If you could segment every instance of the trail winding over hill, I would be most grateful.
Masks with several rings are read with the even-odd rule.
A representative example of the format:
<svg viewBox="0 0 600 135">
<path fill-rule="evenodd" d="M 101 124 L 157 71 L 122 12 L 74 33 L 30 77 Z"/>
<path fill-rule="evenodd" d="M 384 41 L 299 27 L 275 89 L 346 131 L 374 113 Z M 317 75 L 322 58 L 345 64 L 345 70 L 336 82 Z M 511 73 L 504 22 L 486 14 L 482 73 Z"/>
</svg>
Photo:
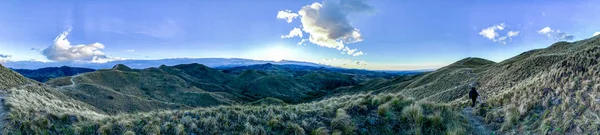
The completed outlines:
<svg viewBox="0 0 600 135">
<path fill-rule="evenodd" d="M 496 132 L 491 131 L 490 129 L 486 127 L 485 123 L 482 122 L 482 118 L 479 116 L 473 115 L 473 112 L 474 108 L 472 107 L 467 107 L 462 110 L 462 114 L 468 118 L 469 122 L 473 128 L 474 132 L 470 134 L 479 135 L 492 135 Z M 478 75 L 474 73 L 472 68 L 468 68 L 466 72 L 466 74 L 472 77 L 472 81 L 468 84 L 472 87 L 476 87 L 478 85 L 477 83 L 477 79 Z M 471 56 L 466 60 L 461 62 L 460 64 L 463 65 L 467 61 L 471 60 Z"/>
</svg>

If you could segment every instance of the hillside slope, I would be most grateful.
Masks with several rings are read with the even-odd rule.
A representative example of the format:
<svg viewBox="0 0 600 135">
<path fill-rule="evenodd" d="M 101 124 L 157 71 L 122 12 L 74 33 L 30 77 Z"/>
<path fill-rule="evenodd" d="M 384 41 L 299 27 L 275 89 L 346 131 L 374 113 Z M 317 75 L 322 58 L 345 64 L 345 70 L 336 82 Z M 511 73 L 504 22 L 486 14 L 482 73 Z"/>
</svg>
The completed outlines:
<svg viewBox="0 0 600 135">
<path fill-rule="evenodd" d="M 28 79 L 15 72 L 0 65 L 0 97 L 2 97 L 2 105 L 0 125 L 3 130 L 3 134 L 49 134 L 65 131 L 57 131 L 68 128 L 60 125 L 54 125 L 53 123 L 71 124 L 79 121 L 101 119 L 107 117 L 104 112 L 99 110 L 94 107 L 79 101 L 73 99 L 52 88 L 40 83 Z M 47 127 L 54 126 L 53 130 L 48 130 Z"/>
<path fill-rule="evenodd" d="M 392 93 L 375 95 L 367 94 L 360 94 L 331 98 L 315 102 L 284 106 L 263 104 L 259 106 L 243 105 L 223 106 L 180 110 L 156 111 L 141 113 L 106 115 L 102 111 L 82 102 L 74 100 L 55 89 L 27 79 L 12 71 L 0 66 L 0 87 L 8 93 L 5 106 L 9 108 L 6 122 L 1 122 L 4 134 L 352 134 L 390 134 L 394 133 L 409 134 L 465 134 L 471 130 L 467 125 L 466 120 L 449 106 L 416 101 L 401 95 Z M 86 74 L 76 78 L 76 82 L 84 82 L 89 81 Z M 99 72 L 122 72 L 119 67 L 115 70 Z M 125 79 L 116 82 L 129 81 Z M 124 85 L 116 83 L 112 85 Z M 116 78 L 120 75 L 115 73 Z"/>
<path fill-rule="evenodd" d="M 598 63 L 600 56 L 600 37 L 596 36 L 592 38 L 575 42 L 558 42 L 547 48 L 527 52 L 497 64 L 484 71 L 478 80 L 481 84 L 480 93 L 486 97 L 486 105 L 479 107 L 479 114 L 486 117 L 487 122 L 502 130 L 509 132 L 530 132 L 542 134 L 600 134 L 600 119 L 599 114 L 600 110 L 598 94 L 600 90 L 600 69 Z"/>
<path fill-rule="evenodd" d="M 258 70 L 235 70 L 243 72 L 241 74 L 227 73 L 199 64 L 185 64 L 173 66 L 161 66 L 157 68 L 139 69 L 132 69 L 123 64 L 119 64 L 110 69 L 86 73 L 70 77 L 63 77 L 50 80 L 47 84 L 54 86 L 69 96 L 95 106 L 99 109 L 111 114 L 141 112 L 163 109 L 181 109 L 212 106 L 242 104 L 269 97 L 277 98 L 289 103 L 299 103 L 309 99 L 318 97 L 338 87 L 358 84 L 353 76 L 334 72 L 308 71 L 297 71 L 284 69 Z"/>
<path fill-rule="evenodd" d="M 422 75 L 404 76 L 399 76 L 395 78 L 387 80 L 382 79 L 369 81 L 361 83 L 361 84 L 345 88 L 338 89 L 337 91 L 354 93 L 357 92 L 369 92 L 382 93 L 399 92 L 406 96 L 412 97 L 418 100 L 437 102 L 441 102 L 444 103 L 462 99 L 468 91 L 470 86 L 475 82 L 475 75 L 483 71 L 482 70 L 495 64 L 495 62 L 479 58 L 465 58 L 454 63 L 436 70 Z"/>
<path fill-rule="evenodd" d="M 142 112 L 160 109 L 170 109 L 200 107 L 205 106 L 228 105 L 240 103 L 245 97 L 242 95 L 235 95 L 225 92 L 217 92 L 225 90 L 210 90 L 216 92 L 209 92 L 198 87 L 204 82 L 217 82 L 213 85 L 218 85 L 218 81 L 224 79 L 223 74 L 219 75 L 217 70 L 208 70 L 204 67 L 196 65 L 182 65 L 178 67 L 169 67 L 163 66 L 159 68 L 152 68 L 141 70 L 134 70 L 124 65 L 116 65 L 114 69 L 108 70 L 100 70 L 93 72 L 82 74 L 78 76 L 52 80 L 47 83 L 54 85 L 67 95 L 95 106 L 104 111 L 114 114 L 122 112 L 130 113 L 135 112 Z M 67 83 L 61 83 L 57 81 L 70 79 L 70 81 L 61 81 Z M 193 72 L 189 75 L 185 72 Z"/>
</svg>

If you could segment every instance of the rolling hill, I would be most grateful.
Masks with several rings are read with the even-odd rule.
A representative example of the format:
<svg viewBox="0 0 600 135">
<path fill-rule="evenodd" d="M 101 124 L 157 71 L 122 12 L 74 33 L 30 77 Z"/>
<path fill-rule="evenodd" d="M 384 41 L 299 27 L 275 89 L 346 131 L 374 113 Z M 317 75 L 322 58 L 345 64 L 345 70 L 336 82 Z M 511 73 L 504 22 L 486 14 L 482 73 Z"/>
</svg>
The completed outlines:
<svg viewBox="0 0 600 135">
<path fill-rule="evenodd" d="M 240 74 L 228 73 L 199 64 L 186 64 L 171 66 L 163 65 L 157 68 L 133 69 L 123 64 L 119 64 L 110 69 L 105 69 L 73 76 L 52 79 L 46 83 L 53 86 L 69 96 L 92 105 L 110 114 L 141 112 L 163 109 L 171 109 L 203 107 L 242 104 L 265 98 L 276 98 L 288 103 L 298 103 L 333 92 L 332 90 L 339 87 L 354 85 L 359 82 L 355 79 L 357 75 L 344 74 L 335 72 L 315 71 L 304 70 L 300 71 L 284 69 L 263 70 L 245 69 L 229 70 L 236 72 L 244 72 Z"/>
<path fill-rule="evenodd" d="M 168 72 L 159 68 L 153 68 L 141 70 L 121 71 L 130 69 L 118 64 L 113 70 L 101 70 L 72 77 L 75 84 L 58 86 L 59 90 L 50 86 L 30 80 L 0 65 L 0 87 L 6 98 L 2 106 L 8 108 L 6 112 L 0 111 L 4 115 L 0 124 L 3 128 L 3 134 L 352 134 L 356 133 L 369 134 L 389 134 L 393 133 L 412 134 L 464 134 L 472 129 L 468 126 L 466 120 L 449 106 L 416 101 L 398 94 L 360 94 L 330 98 L 314 102 L 282 106 L 280 101 L 273 99 L 260 100 L 248 105 L 231 105 L 211 107 L 189 108 L 182 108 L 170 110 L 156 110 L 148 112 L 125 113 L 111 114 L 113 112 L 104 112 L 106 105 L 98 104 L 88 104 L 90 100 L 69 96 L 70 91 L 80 91 L 86 89 L 93 91 L 102 91 L 115 90 L 110 86 L 119 86 L 123 88 L 130 84 L 137 84 L 135 78 L 144 76 L 151 81 L 153 75 Z M 167 80 L 175 85 L 181 85 L 182 79 Z M 93 96 L 102 97 L 104 93 L 92 93 Z M 114 80 L 113 83 L 102 82 L 105 79 Z M 138 74 L 130 78 L 125 76 L 129 74 Z M 114 97 L 103 100 L 114 100 L 119 97 Z M 95 81 L 92 78 L 104 78 Z M 155 85 L 163 86 L 166 84 L 160 83 Z M 167 68 L 179 69 L 172 67 L 160 67 Z M 166 80 L 152 80 L 157 82 Z M 197 65 L 192 67 L 203 67 Z M 162 103 L 151 104 L 158 105 Z"/>
</svg>

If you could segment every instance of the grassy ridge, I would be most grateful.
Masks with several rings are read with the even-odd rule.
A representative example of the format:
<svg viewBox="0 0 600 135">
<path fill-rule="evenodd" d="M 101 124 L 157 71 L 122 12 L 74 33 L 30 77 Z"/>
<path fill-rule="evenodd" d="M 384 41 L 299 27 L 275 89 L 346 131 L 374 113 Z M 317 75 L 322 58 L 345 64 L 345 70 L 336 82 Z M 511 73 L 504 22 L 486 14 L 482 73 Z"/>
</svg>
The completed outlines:
<svg viewBox="0 0 600 135">
<path fill-rule="evenodd" d="M 598 63 L 600 56 L 600 41 L 599 37 L 570 43 L 566 42 L 559 42 L 547 48 L 525 53 L 489 68 L 481 78 L 483 95 L 487 96 L 486 104 L 478 108 L 477 113 L 485 117 L 486 121 L 497 129 L 506 132 L 548 134 L 600 134 L 600 118 L 598 114 L 600 108 L 598 94 L 600 90 L 600 70 Z"/>
</svg>

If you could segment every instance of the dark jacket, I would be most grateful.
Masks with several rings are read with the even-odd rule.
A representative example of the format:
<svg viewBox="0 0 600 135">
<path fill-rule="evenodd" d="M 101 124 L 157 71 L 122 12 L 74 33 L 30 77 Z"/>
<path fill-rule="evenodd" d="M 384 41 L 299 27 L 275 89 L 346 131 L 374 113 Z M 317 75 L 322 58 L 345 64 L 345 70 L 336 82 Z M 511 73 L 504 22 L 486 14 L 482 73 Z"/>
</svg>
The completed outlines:
<svg viewBox="0 0 600 135">
<path fill-rule="evenodd" d="M 469 97 L 472 99 L 474 99 L 478 97 L 479 96 L 478 92 L 477 92 L 475 87 L 472 87 L 469 93 Z"/>
</svg>

